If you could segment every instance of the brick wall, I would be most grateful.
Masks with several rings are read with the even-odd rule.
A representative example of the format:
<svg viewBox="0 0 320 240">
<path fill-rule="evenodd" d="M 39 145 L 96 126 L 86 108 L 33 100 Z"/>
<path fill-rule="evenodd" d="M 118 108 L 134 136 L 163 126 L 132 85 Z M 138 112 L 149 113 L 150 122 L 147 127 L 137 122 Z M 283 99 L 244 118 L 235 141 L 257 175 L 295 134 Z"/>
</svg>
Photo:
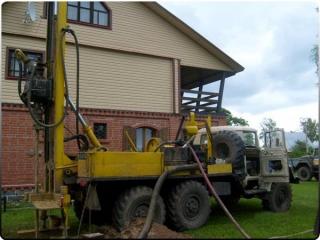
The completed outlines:
<svg viewBox="0 0 320 240">
<path fill-rule="evenodd" d="M 21 104 L 2 104 L 2 164 L 1 168 L 2 174 L 2 184 L 6 187 L 16 188 L 20 186 L 29 186 L 34 184 L 34 155 L 33 157 L 35 138 L 35 133 L 33 129 L 33 123 L 27 109 Z M 159 130 L 167 127 L 170 140 L 174 140 L 181 118 L 178 114 L 160 113 L 144 112 L 92 109 L 81 109 L 82 114 L 89 124 L 92 126 L 94 122 L 103 123 L 107 123 L 107 138 L 100 142 L 111 150 L 122 151 L 123 131 L 123 127 L 127 126 L 135 128 L 140 127 L 150 127 Z M 70 110 L 65 122 L 65 136 L 72 135 L 70 132 L 75 133 L 74 115 Z M 225 117 L 216 115 L 213 119 L 213 125 L 226 125 Z M 76 147 L 75 142 L 65 144 L 66 152 L 75 152 Z M 41 133 L 41 138 L 40 149 L 43 154 L 43 133 Z M 40 171 L 40 177 L 43 177 L 44 168 L 44 164 L 41 164 Z M 43 157 L 40 161 L 43 163 Z"/>
</svg>

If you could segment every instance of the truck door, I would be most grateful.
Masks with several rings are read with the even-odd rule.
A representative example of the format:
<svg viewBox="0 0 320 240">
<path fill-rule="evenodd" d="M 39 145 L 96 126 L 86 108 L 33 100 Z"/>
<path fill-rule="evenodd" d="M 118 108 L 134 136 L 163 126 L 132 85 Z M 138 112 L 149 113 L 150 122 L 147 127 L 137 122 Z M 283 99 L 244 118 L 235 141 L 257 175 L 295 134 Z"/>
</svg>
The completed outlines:
<svg viewBox="0 0 320 240">
<path fill-rule="evenodd" d="M 289 174 L 288 169 L 288 162 L 286 145 L 284 133 L 283 129 L 278 129 L 269 132 L 265 132 L 264 137 L 264 147 L 261 152 L 261 172 L 262 176 L 266 177 L 275 178 L 288 178 Z"/>
</svg>

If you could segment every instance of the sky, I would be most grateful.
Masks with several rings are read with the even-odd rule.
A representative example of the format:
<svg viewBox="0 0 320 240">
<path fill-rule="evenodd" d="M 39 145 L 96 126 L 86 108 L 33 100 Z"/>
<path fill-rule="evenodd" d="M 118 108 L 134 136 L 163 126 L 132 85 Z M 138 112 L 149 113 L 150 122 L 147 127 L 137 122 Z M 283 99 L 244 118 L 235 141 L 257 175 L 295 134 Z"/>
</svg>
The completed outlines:
<svg viewBox="0 0 320 240">
<path fill-rule="evenodd" d="M 318 21 L 317 5 L 316 1 L 292 2 L 278 2 L 274 1 L 264 2 L 253 1 L 245 2 L 238 1 L 234 2 L 228 1 L 221 2 L 217 1 L 175 1 L 177 2 L 167 1 L 159 3 L 243 66 L 245 70 L 226 80 L 223 101 L 223 107 L 231 111 L 233 115 L 245 118 L 253 128 L 260 129 L 260 124 L 264 118 L 271 118 L 277 122 L 277 126 L 283 128 L 287 131 L 300 131 L 300 118 L 307 118 L 318 119 L 318 94 L 316 68 L 310 57 L 312 48 L 317 42 Z M 210 90 L 210 86 L 206 86 L 206 90 Z"/>
</svg>

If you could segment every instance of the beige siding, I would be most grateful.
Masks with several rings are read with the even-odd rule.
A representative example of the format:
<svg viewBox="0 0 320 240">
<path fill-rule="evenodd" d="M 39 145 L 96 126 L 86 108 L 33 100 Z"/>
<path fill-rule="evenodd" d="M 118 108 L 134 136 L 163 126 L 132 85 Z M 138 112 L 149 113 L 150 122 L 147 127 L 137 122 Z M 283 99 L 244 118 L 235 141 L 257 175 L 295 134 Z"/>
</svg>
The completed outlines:
<svg viewBox="0 0 320 240">
<path fill-rule="evenodd" d="M 83 107 L 113 109 L 159 112 L 173 112 L 173 90 L 172 61 L 169 59 L 156 58 L 134 54 L 123 53 L 85 47 L 80 47 L 80 82 L 81 86 L 80 95 L 81 100 L 80 105 Z M 38 50 L 44 50 L 45 46 L 45 42 L 41 40 L 3 35 L 2 42 L 2 59 L 5 60 L 6 46 Z M 2 102 L 20 102 L 17 93 L 17 81 L 4 79 L 4 67 L 2 69 Z M 71 95 L 75 101 L 75 51 L 73 46 L 68 45 L 66 53 L 66 63 Z"/>
<path fill-rule="evenodd" d="M 86 48 L 80 48 L 81 54 L 81 63 L 80 67 L 81 83 L 81 105 L 85 107 L 116 109 L 122 109 L 142 111 L 161 112 L 172 112 L 172 98 L 173 100 L 172 87 L 173 80 L 172 73 L 172 65 L 169 59 L 154 58 L 133 54 L 114 52 L 116 51 L 103 51 L 98 49 Z M 68 71 L 70 76 L 75 75 L 70 72 L 75 73 L 75 58 L 72 60 L 75 50 L 69 47 L 67 53 Z"/>
<path fill-rule="evenodd" d="M 226 70 L 231 69 L 206 50 L 183 33 L 140 3 L 136 2 L 106 2 L 112 11 L 112 30 L 108 30 L 73 24 L 72 28 L 77 32 L 80 43 L 95 46 L 126 50 L 129 51 L 137 51 L 149 54 L 167 56 L 172 58 L 181 59 L 181 64 L 191 66 L 213 69 Z M 22 19 L 16 16 L 23 16 L 26 3 L 7 3 L 3 5 L 3 31 L 8 32 L 22 34 L 26 34 L 34 36 L 45 37 L 45 27 L 46 21 L 43 19 L 39 19 L 29 26 L 22 23 Z M 38 16 L 42 14 L 42 3 L 37 2 Z"/>
</svg>

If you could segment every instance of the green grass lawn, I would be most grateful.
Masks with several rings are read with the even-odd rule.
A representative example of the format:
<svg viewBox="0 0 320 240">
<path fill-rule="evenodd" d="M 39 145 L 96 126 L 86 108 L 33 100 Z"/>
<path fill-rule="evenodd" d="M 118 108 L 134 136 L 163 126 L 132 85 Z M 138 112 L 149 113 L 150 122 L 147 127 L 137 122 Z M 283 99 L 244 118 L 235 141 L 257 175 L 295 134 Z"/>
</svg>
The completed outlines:
<svg viewBox="0 0 320 240">
<path fill-rule="evenodd" d="M 300 232 L 313 228 L 315 221 L 317 206 L 318 187 L 317 182 L 311 181 L 292 185 L 293 191 L 293 199 L 291 209 L 285 213 L 274 213 L 262 210 L 260 199 L 242 199 L 238 205 L 231 209 L 235 218 L 251 237 L 256 238 L 269 238 L 273 236 L 289 235 L 293 233 Z M 220 208 L 213 202 L 212 213 L 207 224 L 199 229 L 186 231 L 195 238 L 240 238 L 242 237 Z M 30 209 L 9 208 L 7 212 L 3 214 L 3 237 L 6 238 L 16 238 L 20 236 L 16 234 L 17 230 L 34 228 L 34 211 Z M 72 230 L 70 234 L 75 236 L 78 223 L 78 221 L 72 213 L 70 221 Z M 303 235 L 296 236 L 296 238 L 316 238 L 311 232 Z M 30 235 L 31 239 L 34 236 Z"/>
</svg>

